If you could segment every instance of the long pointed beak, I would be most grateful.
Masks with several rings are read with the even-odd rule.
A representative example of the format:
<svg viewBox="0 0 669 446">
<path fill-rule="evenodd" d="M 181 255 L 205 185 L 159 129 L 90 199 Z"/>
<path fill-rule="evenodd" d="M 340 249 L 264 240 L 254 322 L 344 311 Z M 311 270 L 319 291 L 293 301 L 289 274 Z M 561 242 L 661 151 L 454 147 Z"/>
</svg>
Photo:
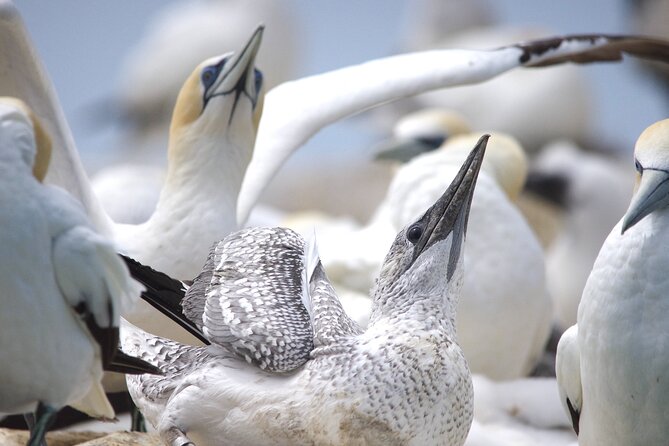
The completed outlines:
<svg viewBox="0 0 669 446">
<path fill-rule="evenodd" d="M 390 140 L 382 143 L 374 150 L 376 152 L 375 159 L 382 161 L 394 161 L 402 163 L 406 163 L 418 156 L 431 151 L 435 150 L 441 146 L 445 139 L 442 137 L 434 137 L 436 138 L 422 139 Z"/>
<path fill-rule="evenodd" d="M 488 140 L 490 136 L 486 134 L 481 137 L 460 169 L 457 175 L 443 195 L 429 208 L 421 219 L 425 225 L 425 229 L 421 238 L 416 244 L 414 252 L 414 260 L 431 246 L 452 234 L 452 241 L 447 272 L 449 281 L 455 271 L 460 255 L 461 248 L 464 238 L 474 190 L 483 159 Z"/>
<path fill-rule="evenodd" d="M 623 233 L 637 223 L 656 209 L 669 205 L 669 171 L 650 168 L 644 168 L 641 175 L 639 186 L 622 221 L 621 233 Z"/>
<path fill-rule="evenodd" d="M 250 96 L 255 104 L 257 93 L 254 86 L 255 79 L 254 75 L 255 61 L 256 56 L 260 47 L 264 30 L 264 25 L 259 25 L 241 52 L 234 54 L 227 62 L 215 86 L 211 89 L 212 93 L 211 96 L 223 95 L 235 92 L 238 94 L 244 93 Z"/>
</svg>

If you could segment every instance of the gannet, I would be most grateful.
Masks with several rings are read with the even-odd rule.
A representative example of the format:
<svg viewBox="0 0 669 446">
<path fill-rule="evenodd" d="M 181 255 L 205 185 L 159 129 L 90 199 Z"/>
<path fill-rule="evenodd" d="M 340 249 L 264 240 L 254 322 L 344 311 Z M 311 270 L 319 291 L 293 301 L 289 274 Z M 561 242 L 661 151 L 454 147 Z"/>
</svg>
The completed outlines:
<svg viewBox="0 0 669 446">
<path fill-rule="evenodd" d="M 0 189 L 0 241 L 4 254 L 0 259 L 0 328 L 0 413 L 36 413 L 37 417 L 29 444 L 38 446 L 58 410 L 69 403 L 93 416 L 114 419 L 114 414 L 100 383 L 103 369 L 125 372 L 133 369 L 140 372 L 154 370 L 149 365 L 117 352 L 120 312 L 129 310 L 143 289 L 130 275 L 110 242 L 94 231 L 79 203 L 60 188 L 40 184 L 47 172 L 52 142 L 38 119 L 24 103 L 13 98 L 0 98 L 0 177 L 3 183 Z"/>
<path fill-rule="evenodd" d="M 400 231 L 392 244 L 372 294 L 374 307 L 369 327 L 363 332 L 344 312 L 318 258 L 294 231 L 280 228 L 250 228 L 233 234 L 215 245 L 205 267 L 189 289 L 183 301 L 184 314 L 199 326 L 212 345 L 208 347 L 188 347 L 132 328 L 124 331 L 123 347 L 157 365 L 166 372 L 164 379 L 127 378 L 132 397 L 169 446 L 192 442 L 201 446 L 225 443 L 236 444 L 431 444 L 462 445 L 472 421 L 472 393 L 470 372 L 455 339 L 454 317 L 462 271 L 462 246 L 472 194 L 485 149 L 487 135 L 482 137 L 447 190 L 420 218 Z M 151 291 L 152 275 L 135 269 L 133 275 L 143 278 Z"/>
<path fill-rule="evenodd" d="M 625 210 L 630 198 L 634 176 L 632 168 L 624 164 L 613 155 L 586 152 L 570 141 L 563 140 L 553 142 L 544 148 L 532 164 L 526 190 L 554 203 L 562 210 L 560 227 L 546 251 L 546 268 L 548 288 L 554 301 L 556 321 L 563 330 L 575 323 L 579 301 L 589 273 L 600 249 L 610 229 Z"/>
<path fill-rule="evenodd" d="M 585 287 L 578 311 L 577 326 L 567 331 L 559 343 L 557 370 L 565 405 L 578 433 L 580 445 L 653 445 L 666 443 L 669 430 L 666 419 L 669 408 L 669 361 L 667 352 L 666 329 L 669 319 L 669 305 L 666 301 L 668 253 L 666 248 L 669 241 L 669 155 L 669 120 L 662 120 L 642 131 L 635 147 L 636 187 L 628 209 L 604 242 Z"/>
<path fill-rule="evenodd" d="M 462 293 L 458 308 L 458 338 L 472 370 L 497 380 L 518 378 L 530 372 L 539 358 L 549 334 L 552 316 L 552 304 L 546 288 L 543 253 L 539 243 L 514 202 L 524 183 L 527 162 L 523 150 L 515 140 L 502 134 L 492 134 L 472 205 Z M 361 292 L 368 290 L 383 258 L 383 247 L 392 241 L 393 234 L 416 216 L 454 176 L 477 135 L 471 134 L 452 137 L 440 149 L 417 157 L 400 168 L 393 179 L 384 200 L 379 206 L 370 224 L 355 231 L 325 226 L 327 230 L 319 236 L 321 257 L 329 275 L 336 284 Z"/>
<path fill-rule="evenodd" d="M 323 127 L 343 118 L 384 103 L 435 89 L 482 82 L 520 66 L 532 67 L 553 65 L 568 62 L 584 63 L 620 60 L 623 53 L 664 61 L 669 60 L 669 46 L 666 42 L 647 38 L 597 35 L 580 35 L 530 41 L 489 51 L 465 50 L 436 50 L 412 53 L 380 59 L 281 84 L 267 93 L 252 159 L 247 169 L 238 198 L 237 217 L 239 222 L 243 223 L 269 181 L 286 159 L 292 153 Z"/>
<path fill-rule="evenodd" d="M 106 164 L 91 176 L 91 183 L 97 197 L 114 221 L 134 224 L 146 221 L 155 208 L 164 178 L 169 127 L 172 111 L 183 82 L 200 62 L 212 55 L 243 47 L 251 29 L 259 23 L 265 23 L 263 50 L 257 56 L 257 65 L 263 68 L 265 89 L 294 77 L 298 57 L 297 44 L 298 25 L 295 15 L 285 6 L 271 0 L 248 2 L 244 0 L 210 0 L 183 2 L 166 5 L 151 16 L 139 41 L 129 51 L 119 67 L 117 95 L 113 98 L 123 123 L 122 134 L 113 156 L 112 165 Z"/>
<path fill-rule="evenodd" d="M 121 229 L 111 224 L 93 195 L 50 81 L 35 52 L 17 12 L 9 1 L 0 4 L 0 51 L 5 57 L 0 58 L 0 94 L 11 94 L 22 98 L 32 107 L 56 140 L 54 147 L 56 164 L 45 180 L 63 186 L 81 200 L 96 226 L 114 237 L 121 250 L 129 254 L 145 252 L 144 261 L 173 275 L 184 278 L 194 276 L 206 257 L 210 243 L 229 232 L 222 227 L 234 216 L 241 225 L 266 184 L 286 158 L 321 128 L 342 118 L 388 101 L 436 88 L 480 82 L 519 66 L 543 66 L 570 61 L 585 62 L 620 59 L 622 52 L 661 60 L 667 56 L 669 43 L 644 38 L 612 36 L 571 36 L 530 42 L 488 51 L 443 50 L 409 54 L 382 59 L 279 85 L 268 93 L 260 122 L 262 96 L 253 85 L 255 74 L 250 61 L 246 78 L 248 95 L 219 96 L 206 104 L 217 104 L 216 108 L 232 110 L 229 100 L 236 104 L 234 120 L 224 117 L 221 121 L 230 123 L 227 149 L 208 156 L 205 169 L 201 165 L 207 150 L 196 150 L 198 156 L 187 156 L 187 150 L 175 155 L 170 149 L 168 175 L 157 212 L 163 217 L 153 216 L 145 225 L 157 227 L 157 231 L 149 232 L 141 227 Z M 194 136 L 196 127 L 203 130 L 202 120 L 191 121 L 202 102 L 200 86 L 190 93 L 180 95 L 188 104 L 176 107 L 174 124 L 191 123 L 191 130 L 180 133 Z M 235 61 L 255 53 L 259 31 L 245 53 L 232 56 Z M 199 73 L 192 76 L 185 88 L 197 86 Z M 243 166 L 252 150 L 253 156 L 245 172 Z M 179 180 L 169 180 L 170 174 L 178 171 Z M 218 74 L 233 77 L 227 71 L 231 63 Z M 239 191 L 237 175 L 245 175 Z M 172 127 L 171 140 L 176 136 L 178 125 Z M 227 175 L 223 185 L 219 179 L 224 171 Z M 181 184 L 186 176 L 193 183 Z M 203 118 L 211 114 L 207 105 Z M 255 141 L 253 131 L 256 127 L 258 136 Z M 197 171 L 197 176 L 188 174 Z"/>
<path fill-rule="evenodd" d="M 455 136 L 471 133 L 470 125 L 460 114 L 453 111 L 439 108 L 431 108 L 411 113 L 399 119 L 393 128 L 393 139 L 378 146 L 377 151 L 377 158 L 406 162 L 423 153 L 437 149 L 443 145 L 446 140 Z"/>
</svg>

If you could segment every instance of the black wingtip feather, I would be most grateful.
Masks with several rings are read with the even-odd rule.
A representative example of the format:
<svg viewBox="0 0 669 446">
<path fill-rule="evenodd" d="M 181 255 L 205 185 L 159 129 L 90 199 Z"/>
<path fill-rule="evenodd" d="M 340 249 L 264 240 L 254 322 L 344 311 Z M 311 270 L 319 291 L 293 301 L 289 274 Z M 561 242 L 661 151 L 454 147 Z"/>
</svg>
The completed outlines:
<svg viewBox="0 0 669 446">
<path fill-rule="evenodd" d="M 133 277 L 145 286 L 146 290 L 140 296 L 152 306 L 175 322 L 206 345 L 210 345 L 210 342 L 196 325 L 183 314 L 181 302 L 185 294 L 183 283 L 170 277 L 162 272 L 157 271 L 150 267 L 142 264 L 131 258 L 121 255 Z"/>
<path fill-rule="evenodd" d="M 117 349 L 112 360 L 105 369 L 107 371 L 128 374 L 147 374 L 162 375 L 163 373 L 159 368 L 139 358 L 128 355 L 119 349 Z"/>
<path fill-rule="evenodd" d="M 570 413 L 572 424 L 572 426 L 577 436 L 578 436 L 579 432 L 579 430 L 580 412 L 574 408 L 569 399 L 567 397 L 566 402 Z"/>
</svg>

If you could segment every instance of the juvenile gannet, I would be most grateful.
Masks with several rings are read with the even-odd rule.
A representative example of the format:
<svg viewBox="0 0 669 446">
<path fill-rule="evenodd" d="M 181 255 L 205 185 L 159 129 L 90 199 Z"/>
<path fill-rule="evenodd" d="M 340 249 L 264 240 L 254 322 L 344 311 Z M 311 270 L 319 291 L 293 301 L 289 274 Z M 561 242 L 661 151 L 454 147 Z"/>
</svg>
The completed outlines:
<svg viewBox="0 0 669 446">
<path fill-rule="evenodd" d="M 627 212 L 613 228 L 603 245 L 586 284 L 579 307 L 577 327 L 568 330 L 560 341 L 557 368 L 559 384 L 562 388 L 564 403 L 578 432 L 580 445 L 654 445 L 665 444 L 669 435 L 667 416 L 669 412 L 669 360 L 666 331 L 669 320 L 669 305 L 666 294 L 669 279 L 666 273 L 669 262 L 669 180 L 669 120 L 662 120 L 652 125 L 642 132 L 635 146 L 636 187 Z"/>
<path fill-rule="evenodd" d="M 492 134 L 472 205 L 468 236 L 462 297 L 458 305 L 458 338 L 472 371 L 496 379 L 514 379 L 528 374 L 540 356 L 549 334 L 552 315 L 551 301 L 546 288 L 543 253 L 539 243 L 514 202 L 524 183 L 527 162 L 523 150 L 515 140 L 502 134 Z M 459 135 L 447 141 L 442 148 L 417 157 L 399 169 L 369 225 L 356 231 L 331 228 L 319 236 L 321 257 L 334 283 L 362 292 L 369 289 L 383 257 L 383 247 L 392 241 L 393 234 L 411 220 L 438 195 L 454 176 L 477 135 Z"/>
<path fill-rule="evenodd" d="M 103 369 L 125 372 L 134 369 L 141 372 L 154 369 L 148 365 L 117 352 L 120 312 L 128 310 L 138 298 L 143 287 L 132 279 L 111 243 L 94 231 L 79 203 L 60 188 L 40 184 L 47 172 L 52 142 L 36 117 L 23 102 L 12 98 L 0 98 L 0 209 L 0 241 L 4 254 L 0 258 L 0 330 L 0 413 L 36 413 L 37 418 L 29 444 L 40 444 L 57 411 L 68 403 L 94 416 L 113 420 L 114 414 L 100 383 Z"/>
<path fill-rule="evenodd" d="M 553 299 L 557 323 L 564 329 L 576 323 L 578 305 L 587 279 L 600 248 L 611 228 L 624 212 L 630 199 L 634 176 L 633 169 L 611 155 L 586 152 L 571 142 L 564 140 L 554 142 L 544 148 L 532 164 L 526 190 L 556 204 L 562 211 L 560 228 L 546 251 L 546 269 L 548 288 Z"/>
<path fill-rule="evenodd" d="M 454 317 L 462 270 L 462 246 L 471 199 L 488 137 L 482 137 L 445 193 L 416 221 L 400 231 L 390 248 L 372 295 L 375 304 L 369 326 L 364 332 L 344 313 L 317 257 L 294 231 L 280 228 L 253 228 L 234 233 L 213 247 L 209 260 L 184 297 L 184 313 L 202 329 L 212 346 L 192 347 L 150 335 L 131 327 L 123 333 L 123 347 L 158 365 L 167 375 L 158 380 L 145 376 L 127 379 L 132 397 L 169 446 L 192 443 L 202 446 L 227 442 L 231 444 L 431 444 L 462 445 L 472 421 L 472 393 L 470 372 L 455 339 Z M 151 276 L 140 270 L 132 273 L 151 284 Z"/>
</svg>

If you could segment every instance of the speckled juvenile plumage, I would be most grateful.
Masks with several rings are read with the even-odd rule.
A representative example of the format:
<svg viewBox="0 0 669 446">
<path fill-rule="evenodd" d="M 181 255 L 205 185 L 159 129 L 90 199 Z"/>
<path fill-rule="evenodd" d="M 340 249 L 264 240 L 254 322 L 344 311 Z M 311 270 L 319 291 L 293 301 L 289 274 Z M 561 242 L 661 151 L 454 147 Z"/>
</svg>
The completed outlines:
<svg viewBox="0 0 669 446">
<path fill-rule="evenodd" d="M 463 445 L 473 417 L 473 394 L 470 372 L 455 338 L 454 319 L 462 274 L 461 247 L 474 186 L 488 138 L 483 137 L 450 187 L 423 216 L 396 236 L 372 293 L 374 307 L 370 324 L 364 332 L 345 314 L 314 251 L 295 232 L 280 228 L 265 229 L 255 228 L 237 232 L 215 245 L 205 270 L 196 280 L 184 302 L 188 315 L 202 315 L 202 329 L 213 345 L 205 347 L 190 347 L 147 334 L 131 326 L 123 328 L 123 348 L 163 368 L 164 377 L 127 377 L 132 397 L 168 445 L 182 445 L 192 440 L 196 445 L 284 445 L 303 444 L 336 445 L 376 444 L 391 445 Z"/>
<path fill-rule="evenodd" d="M 303 271 L 306 267 L 304 259 L 305 243 L 294 231 L 273 228 L 253 228 L 234 233 L 214 245 L 204 270 L 197 278 L 184 299 L 184 314 L 199 324 L 203 324 L 203 332 L 212 342 L 220 345 L 239 355 L 247 361 L 269 371 L 285 372 L 304 364 L 314 346 L 309 313 L 303 303 L 304 285 Z M 201 294 L 201 282 L 205 287 L 205 294 Z"/>
</svg>

